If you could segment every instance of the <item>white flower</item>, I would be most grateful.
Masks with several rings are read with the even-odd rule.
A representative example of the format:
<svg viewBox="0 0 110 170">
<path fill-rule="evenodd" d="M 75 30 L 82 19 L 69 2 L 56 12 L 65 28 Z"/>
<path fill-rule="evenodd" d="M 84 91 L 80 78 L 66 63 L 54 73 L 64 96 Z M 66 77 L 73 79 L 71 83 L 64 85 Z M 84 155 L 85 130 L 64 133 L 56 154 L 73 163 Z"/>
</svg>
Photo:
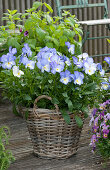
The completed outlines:
<svg viewBox="0 0 110 170">
<path fill-rule="evenodd" d="M 31 60 L 26 63 L 26 68 L 29 67 L 30 69 L 34 69 L 35 63 L 35 61 L 31 61 Z"/>
<path fill-rule="evenodd" d="M 95 73 L 96 69 L 96 64 L 95 63 L 91 64 L 90 64 L 86 62 L 85 64 L 84 62 L 85 72 L 85 73 L 91 75 Z"/>
<path fill-rule="evenodd" d="M 24 75 L 24 72 L 18 69 L 20 68 L 16 66 L 13 66 L 13 70 L 12 68 L 13 72 L 13 74 L 15 77 L 19 77 L 20 79 L 21 75 Z"/>
<path fill-rule="evenodd" d="M 79 61 L 82 61 L 84 59 L 85 60 L 89 57 L 87 53 L 82 53 L 84 54 L 78 55 Z"/>
</svg>

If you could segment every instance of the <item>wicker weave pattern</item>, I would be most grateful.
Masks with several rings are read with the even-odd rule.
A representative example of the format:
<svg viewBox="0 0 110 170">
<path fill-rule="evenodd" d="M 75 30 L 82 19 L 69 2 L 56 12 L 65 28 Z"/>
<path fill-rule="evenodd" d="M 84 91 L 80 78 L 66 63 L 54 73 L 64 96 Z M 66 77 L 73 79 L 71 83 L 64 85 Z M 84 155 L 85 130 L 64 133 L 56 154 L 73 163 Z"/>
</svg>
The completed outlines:
<svg viewBox="0 0 110 170">
<path fill-rule="evenodd" d="M 82 129 L 78 127 L 74 118 L 74 114 L 70 115 L 71 117 L 71 121 L 69 125 L 66 124 L 60 112 L 59 113 L 56 106 L 56 110 L 58 111 L 53 110 L 43 109 L 34 108 L 34 110 L 30 109 L 29 110 L 29 116 L 27 122 L 28 128 L 33 145 L 34 153 L 42 157 L 51 158 L 67 158 L 76 153 L 78 146 L 79 139 L 81 132 Z M 82 115 L 81 115 L 82 117 L 84 116 Z"/>
</svg>

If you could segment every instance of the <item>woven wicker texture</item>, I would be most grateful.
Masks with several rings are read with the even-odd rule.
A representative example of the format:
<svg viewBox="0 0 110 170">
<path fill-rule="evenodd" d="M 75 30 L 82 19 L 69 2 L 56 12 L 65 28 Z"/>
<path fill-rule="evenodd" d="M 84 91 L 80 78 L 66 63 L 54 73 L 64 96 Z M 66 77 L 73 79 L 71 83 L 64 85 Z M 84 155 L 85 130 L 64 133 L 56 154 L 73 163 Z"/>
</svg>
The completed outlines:
<svg viewBox="0 0 110 170">
<path fill-rule="evenodd" d="M 73 114 L 70 114 L 71 120 L 70 124 L 68 125 L 66 124 L 64 119 L 63 118 L 61 113 L 60 113 L 57 105 L 55 105 L 55 110 L 43 109 L 37 108 L 37 103 L 39 99 L 45 98 L 51 100 L 51 97 L 50 97 L 43 95 L 44 96 L 40 96 L 35 100 L 34 107 L 33 109 L 29 109 L 29 114 L 27 122 L 27 124 L 30 135 L 33 145 L 34 153 L 41 157 L 50 158 L 67 158 L 76 153 L 78 148 L 78 144 L 82 128 L 79 128 L 77 125 Z M 81 114 L 80 115 L 83 119 L 83 114 Z M 25 110 L 26 109 L 22 109 L 23 113 Z"/>
</svg>

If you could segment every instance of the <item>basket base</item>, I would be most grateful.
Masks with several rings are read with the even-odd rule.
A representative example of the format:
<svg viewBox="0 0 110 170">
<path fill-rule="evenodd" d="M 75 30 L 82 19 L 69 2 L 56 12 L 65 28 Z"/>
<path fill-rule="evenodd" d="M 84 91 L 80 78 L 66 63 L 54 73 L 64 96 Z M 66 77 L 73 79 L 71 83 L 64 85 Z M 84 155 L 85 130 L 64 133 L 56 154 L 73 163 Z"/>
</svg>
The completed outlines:
<svg viewBox="0 0 110 170">
<path fill-rule="evenodd" d="M 72 157 L 72 156 L 77 154 L 77 150 L 79 149 L 75 150 L 74 151 L 74 152 L 70 154 L 66 155 L 65 154 L 62 158 L 62 154 L 61 156 L 59 155 L 55 156 L 57 155 L 45 155 L 44 157 L 44 155 L 40 153 L 40 154 L 35 152 L 34 150 L 33 153 L 36 157 L 43 159 L 66 159 Z"/>
</svg>

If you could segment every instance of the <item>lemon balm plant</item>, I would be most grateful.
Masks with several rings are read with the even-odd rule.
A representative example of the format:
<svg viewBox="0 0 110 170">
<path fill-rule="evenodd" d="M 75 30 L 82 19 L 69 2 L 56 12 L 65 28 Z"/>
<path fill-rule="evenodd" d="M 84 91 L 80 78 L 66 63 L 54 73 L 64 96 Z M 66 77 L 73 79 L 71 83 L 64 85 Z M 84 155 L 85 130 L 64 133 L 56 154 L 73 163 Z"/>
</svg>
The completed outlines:
<svg viewBox="0 0 110 170">
<path fill-rule="evenodd" d="M 2 44 L 1 48 L 2 50 L 2 48 L 7 50 L 10 46 L 15 47 L 19 52 L 20 53 L 24 43 L 28 43 L 28 44 L 31 48 L 33 52 L 33 56 L 34 56 L 36 51 L 37 53 L 41 47 L 42 48 L 46 46 L 50 48 L 55 48 L 59 51 L 65 53 L 66 53 L 65 48 L 65 42 L 68 41 L 76 45 L 75 52 L 80 54 L 81 36 L 82 31 L 76 21 L 75 15 L 71 15 L 70 13 L 65 11 L 62 18 L 56 17 L 58 16 L 52 17 L 51 18 L 51 13 L 53 13 L 53 11 L 49 4 L 36 1 L 33 5 L 32 8 L 28 9 L 24 14 L 21 14 L 17 13 L 17 10 L 12 11 L 8 10 L 8 15 L 7 13 L 3 14 L 6 16 L 2 19 L 7 20 L 7 22 L 6 26 L 1 26 L 0 35 L 0 39 Z M 47 10 L 47 12 L 43 12 L 42 8 L 45 6 Z M 76 35 L 77 36 L 79 40 L 75 42 L 75 40 Z M 19 21 L 23 23 L 24 24 L 20 26 Z M 62 20 L 64 22 L 59 22 Z M 18 30 L 16 34 L 16 29 Z"/>
</svg>

